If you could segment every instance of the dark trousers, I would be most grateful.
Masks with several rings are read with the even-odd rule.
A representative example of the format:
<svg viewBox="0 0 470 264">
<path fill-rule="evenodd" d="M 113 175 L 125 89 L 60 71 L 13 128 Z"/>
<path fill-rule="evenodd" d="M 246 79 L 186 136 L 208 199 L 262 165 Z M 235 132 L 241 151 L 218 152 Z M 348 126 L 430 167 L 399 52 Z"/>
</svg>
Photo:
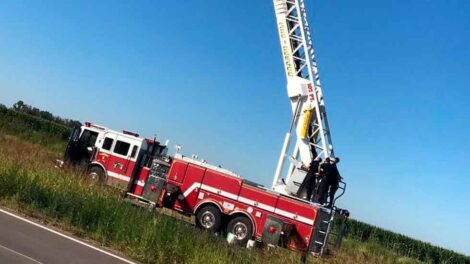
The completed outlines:
<svg viewBox="0 0 470 264">
<path fill-rule="evenodd" d="M 315 189 L 315 186 L 310 185 L 308 186 L 307 187 L 306 199 L 309 201 L 311 201 L 312 195 Z"/>
<path fill-rule="evenodd" d="M 316 183 L 315 182 L 315 176 L 314 174 L 309 172 L 310 173 L 307 173 L 305 178 L 304 179 L 304 180 L 299 188 L 298 194 L 299 196 L 303 196 L 303 191 L 307 192 L 306 193 L 306 200 L 310 201 L 315 188 Z"/>
<path fill-rule="evenodd" d="M 329 182 L 324 179 L 323 179 L 321 184 L 320 187 L 319 197 L 318 202 L 322 204 L 325 204 L 327 201 L 328 195 L 329 197 L 329 206 L 332 207 L 335 195 L 335 194 L 338 188 L 338 182 Z"/>
<path fill-rule="evenodd" d="M 329 207 L 332 207 L 333 205 L 334 200 L 336 191 L 337 191 L 338 187 L 338 183 L 335 182 L 335 183 L 330 184 L 329 187 L 329 194 L 330 198 L 329 203 Z"/>
<path fill-rule="evenodd" d="M 316 184 L 316 187 L 314 191 L 314 202 L 318 203 L 322 203 L 322 191 L 324 187 L 325 183 L 324 184 L 324 179 L 320 178 L 319 178 Z"/>
</svg>

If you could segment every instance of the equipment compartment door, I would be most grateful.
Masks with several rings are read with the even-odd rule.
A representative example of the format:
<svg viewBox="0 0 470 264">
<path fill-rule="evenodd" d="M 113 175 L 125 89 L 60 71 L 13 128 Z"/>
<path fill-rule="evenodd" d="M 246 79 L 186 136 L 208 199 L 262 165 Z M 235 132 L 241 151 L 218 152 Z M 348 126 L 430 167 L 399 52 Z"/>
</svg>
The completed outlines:
<svg viewBox="0 0 470 264">
<path fill-rule="evenodd" d="M 201 185 L 203 177 L 205 172 L 205 168 L 192 164 L 188 164 L 183 183 L 180 187 L 181 189 L 181 193 L 179 197 L 178 196 L 177 206 L 186 211 L 192 212 L 195 206 L 198 201 L 199 188 Z"/>
<path fill-rule="evenodd" d="M 166 184 L 166 180 L 162 178 L 158 177 L 154 175 L 149 175 L 148 179 L 145 185 L 142 197 L 148 201 L 158 203 L 158 200 Z"/>
<path fill-rule="evenodd" d="M 158 203 L 158 200 L 162 193 L 166 185 L 167 180 L 166 179 L 169 168 L 170 165 L 164 162 L 155 159 L 152 164 L 148 178 L 145 184 L 142 196 L 145 199 L 152 202 Z"/>
</svg>

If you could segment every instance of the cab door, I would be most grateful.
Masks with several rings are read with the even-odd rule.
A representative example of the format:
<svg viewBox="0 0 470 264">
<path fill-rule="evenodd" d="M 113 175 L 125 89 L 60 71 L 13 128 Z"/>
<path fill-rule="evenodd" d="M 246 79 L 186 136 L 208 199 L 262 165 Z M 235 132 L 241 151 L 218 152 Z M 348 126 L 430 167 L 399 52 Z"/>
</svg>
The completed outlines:
<svg viewBox="0 0 470 264">
<path fill-rule="evenodd" d="M 81 131 L 81 127 L 77 126 L 75 126 L 72 131 L 68 141 L 64 156 L 64 160 L 70 160 L 74 162 L 78 160 L 77 154 L 79 151 L 78 147 L 78 143 Z"/>
<path fill-rule="evenodd" d="M 70 160 L 73 164 L 80 165 L 87 165 L 91 160 L 93 151 L 90 151 L 89 148 L 94 148 L 99 134 L 98 132 L 86 128 L 81 131 L 77 128 L 73 130 L 73 131 L 67 147 L 66 154 L 66 158 Z"/>
<path fill-rule="evenodd" d="M 117 135 L 113 133 L 105 133 L 100 141 L 100 146 L 98 146 L 99 151 L 98 152 L 96 156 L 96 161 L 102 164 L 106 170 L 109 170 L 110 166 L 111 163 L 109 162 L 110 158 L 113 154 L 112 152 L 116 141 Z"/>
<path fill-rule="evenodd" d="M 130 179 L 130 173 L 128 173 L 128 167 L 131 153 L 132 149 L 132 144 L 124 138 L 118 136 L 115 141 L 107 163 L 108 176 L 121 183 L 127 185 Z"/>
</svg>

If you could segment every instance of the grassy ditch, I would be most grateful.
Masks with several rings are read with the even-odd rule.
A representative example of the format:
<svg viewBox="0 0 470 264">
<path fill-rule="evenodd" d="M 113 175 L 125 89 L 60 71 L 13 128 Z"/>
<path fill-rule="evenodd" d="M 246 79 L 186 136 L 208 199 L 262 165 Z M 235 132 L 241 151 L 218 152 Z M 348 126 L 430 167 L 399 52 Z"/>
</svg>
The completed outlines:
<svg viewBox="0 0 470 264">
<path fill-rule="evenodd" d="M 300 258 L 297 254 L 283 249 L 267 250 L 249 250 L 229 245 L 221 238 L 201 231 L 184 222 L 140 208 L 136 208 L 123 200 L 115 190 L 98 186 L 90 186 L 77 172 L 70 170 L 55 170 L 52 161 L 56 158 L 57 154 L 40 146 L 29 143 L 16 137 L 0 135 L 0 204 L 59 227 L 83 238 L 92 239 L 102 245 L 113 249 L 144 263 L 299 263 Z M 415 260 L 401 256 L 373 242 L 360 242 L 347 238 L 342 251 L 334 258 L 320 259 L 310 258 L 310 263 L 420 263 Z"/>
</svg>

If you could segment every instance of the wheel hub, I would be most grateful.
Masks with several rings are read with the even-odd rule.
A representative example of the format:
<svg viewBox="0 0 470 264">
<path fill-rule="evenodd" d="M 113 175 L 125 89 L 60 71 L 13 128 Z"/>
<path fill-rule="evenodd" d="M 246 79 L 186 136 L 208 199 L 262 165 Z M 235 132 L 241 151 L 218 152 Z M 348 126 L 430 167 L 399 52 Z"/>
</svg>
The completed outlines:
<svg viewBox="0 0 470 264">
<path fill-rule="evenodd" d="M 204 228 L 208 229 L 215 225 L 215 217 L 213 213 L 207 211 L 202 214 L 201 220 L 201 224 Z"/>
<path fill-rule="evenodd" d="M 248 233 L 248 228 L 245 224 L 241 222 L 237 222 L 234 226 L 232 232 L 233 230 L 233 234 L 237 237 L 238 240 L 242 240 L 247 237 Z"/>
<path fill-rule="evenodd" d="M 95 182 L 99 181 L 100 177 L 99 177 L 98 173 L 94 172 L 91 172 L 89 175 L 89 179 L 94 182 Z"/>
</svg>

